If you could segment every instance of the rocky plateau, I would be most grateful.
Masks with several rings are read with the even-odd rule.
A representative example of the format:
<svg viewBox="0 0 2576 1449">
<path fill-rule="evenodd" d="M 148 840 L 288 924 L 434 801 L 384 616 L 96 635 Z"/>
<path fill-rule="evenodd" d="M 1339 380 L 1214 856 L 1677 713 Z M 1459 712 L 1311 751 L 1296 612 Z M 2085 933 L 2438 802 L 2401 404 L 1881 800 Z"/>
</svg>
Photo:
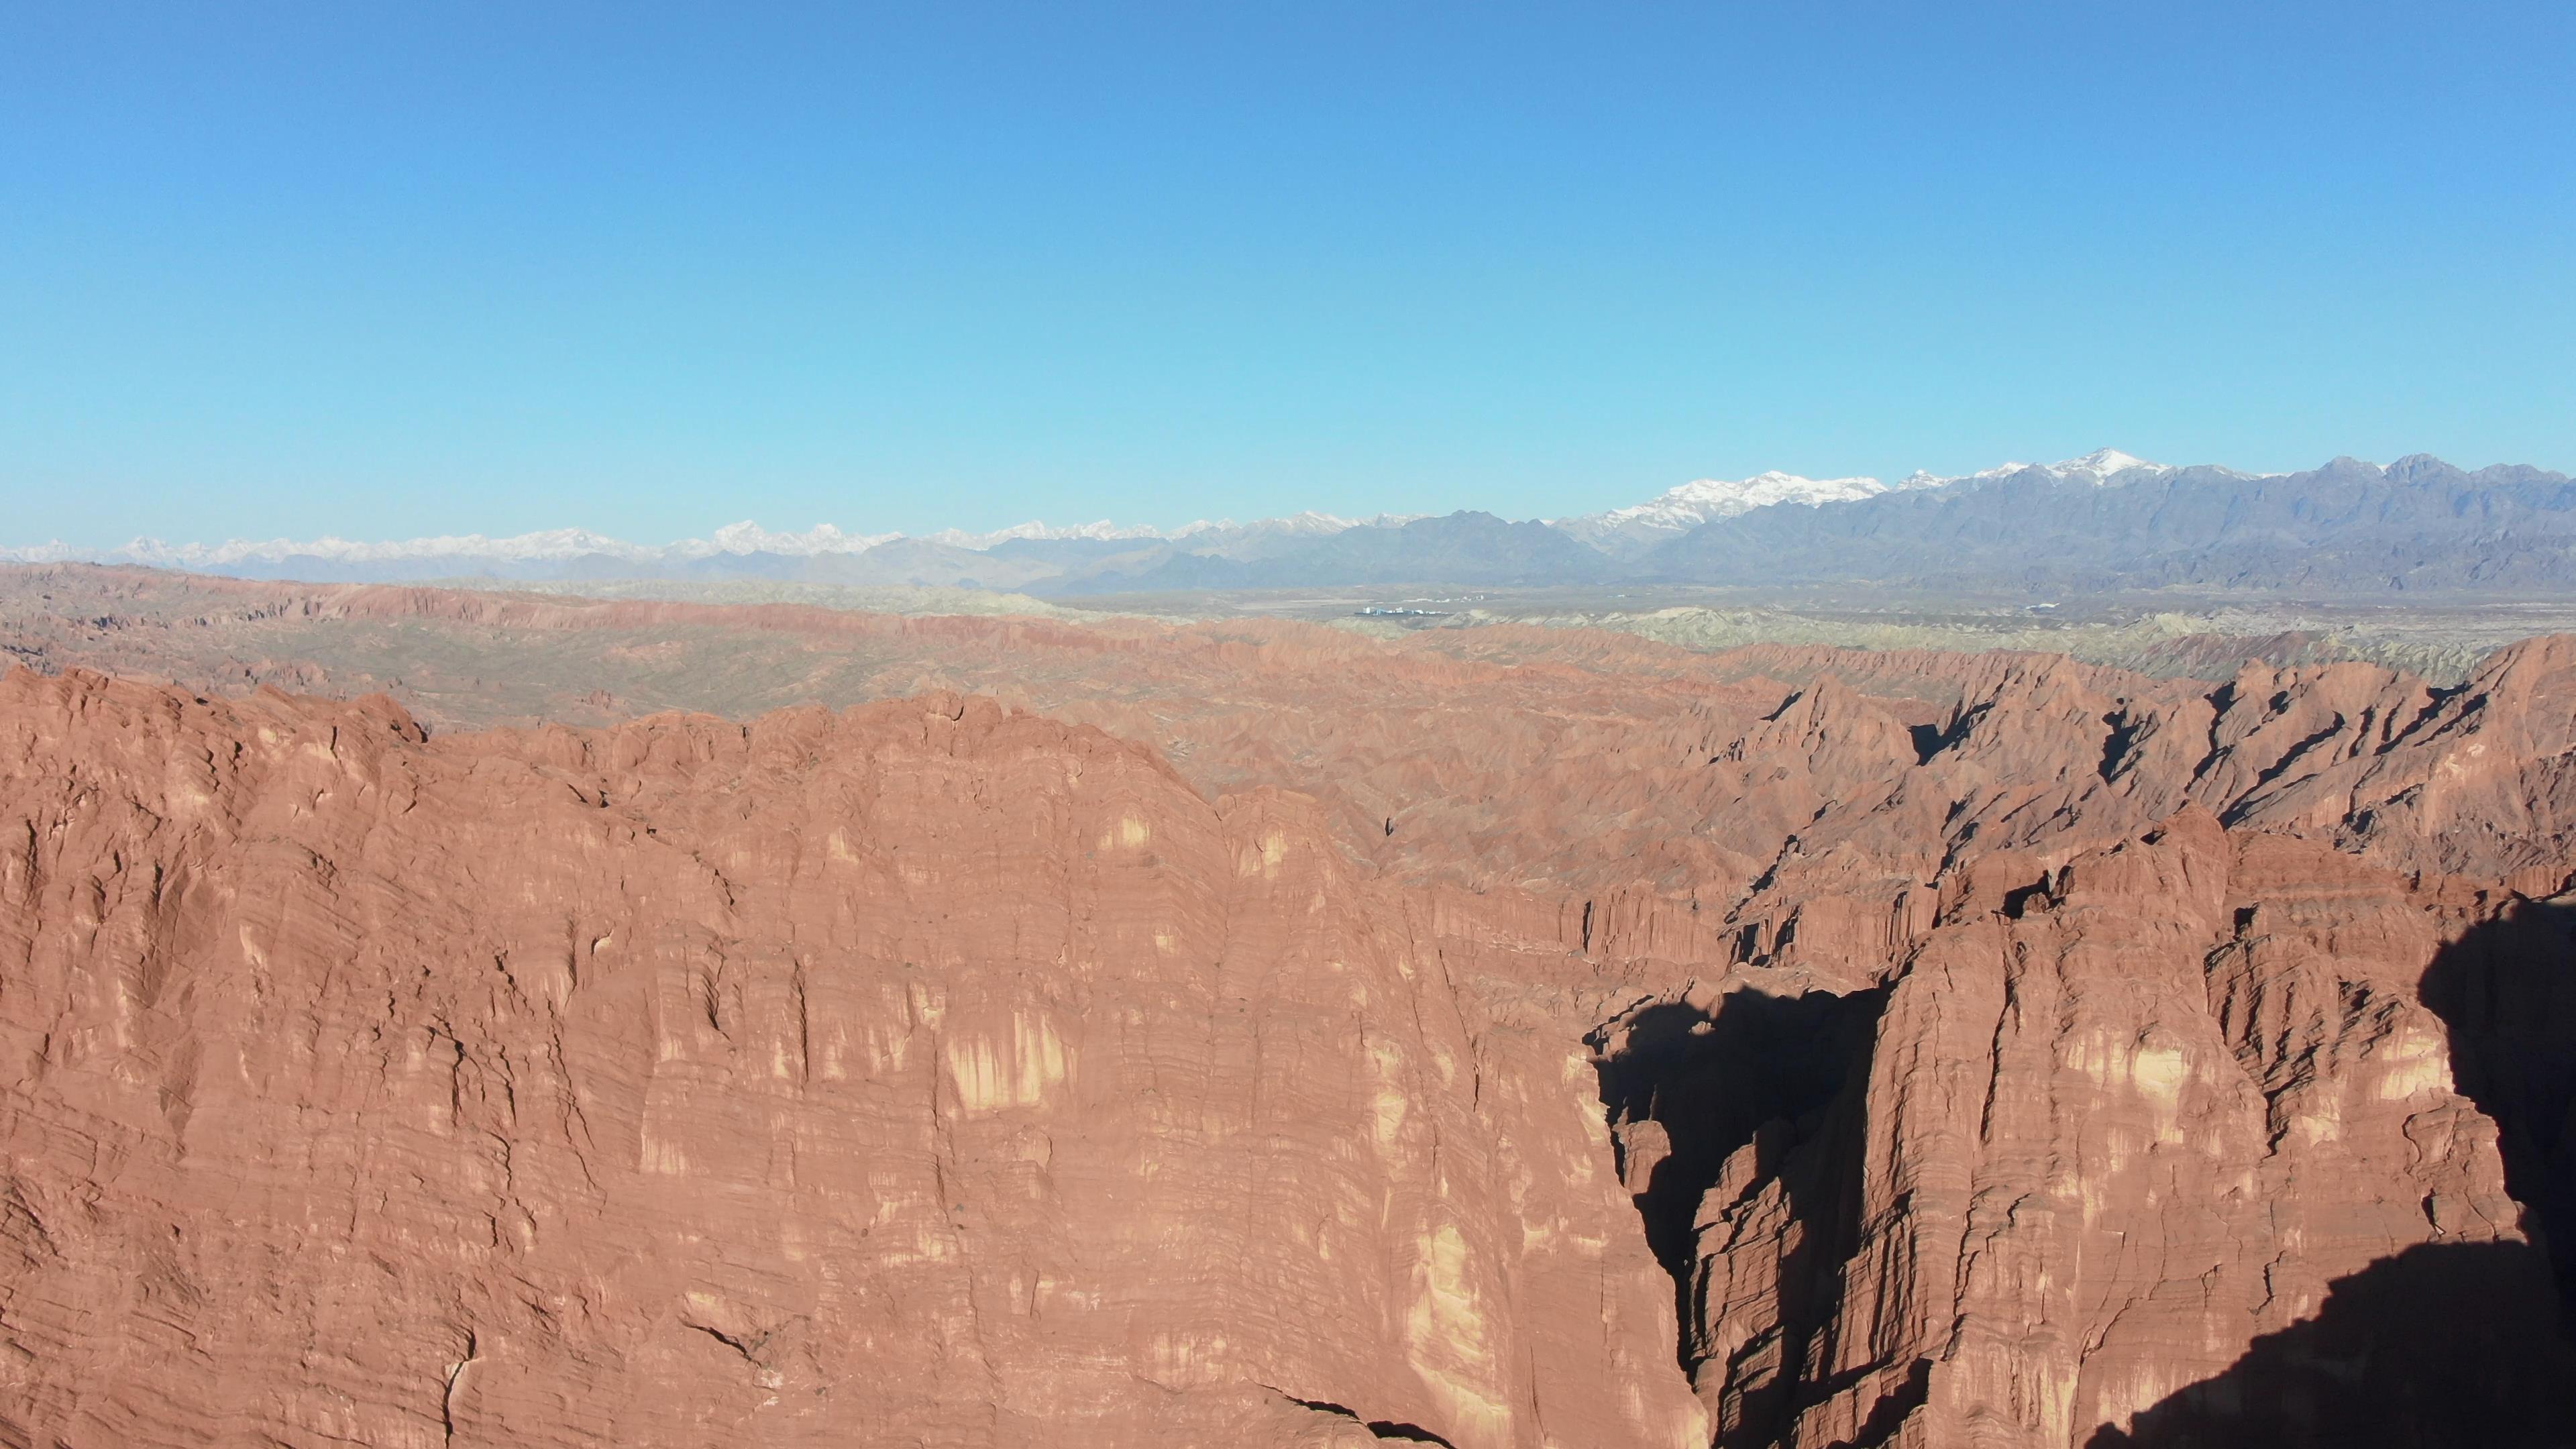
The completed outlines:
<svg viewBox="0 0 2576 1449">
<path fill-rule="evenodd" d="M 117 1446 L 1026 1445 L 1892 1447 L 2576 1444 L 2576 636 L 2538 637 L 2488 655 L 2455 687 L 2356 662 L 2167 680 L 2047 655 L 1763 646 L 1704 653 L 1593 630 L 1494 626 L 1379 640 L 1301 623 L 959 618 L 236 583 L 226 619 L 162 609 L 17 623 L 0 725 L 0 1445 Z"/>
</svg>

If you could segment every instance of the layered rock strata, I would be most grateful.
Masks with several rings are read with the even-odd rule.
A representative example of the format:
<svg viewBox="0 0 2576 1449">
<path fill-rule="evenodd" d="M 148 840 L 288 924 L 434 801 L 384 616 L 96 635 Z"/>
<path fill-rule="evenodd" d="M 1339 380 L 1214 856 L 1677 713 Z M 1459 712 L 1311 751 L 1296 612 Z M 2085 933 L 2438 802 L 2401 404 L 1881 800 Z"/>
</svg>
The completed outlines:
<svg viewBox="0 0 2576 1449">
<path fill-rule="evenodd" d="M 1669 1297 L 1612 1171 L 1591 1072 L 1578 1041 L 1488 1029 L 1396 910 L 1353 881 L 1300 799 L 1264 791 L 1210 805 L 1137 746 L 951 697 L 857 711 L 432 740 L 384 701 L 203 703 L 159 689 L 19 673 L 0 686 L 0 1122 L 10 1149 L 0 1288 L 0 1432 L 14 1444 L 1334 1444 L 1415 1427 L 1457 1446 L 1704 1443 L 1701 1412 L 1672 1366 Z"/>
<path fill-rule="evenodd" d="M 1753 650 L 1697 664 L 1622 641 L 1476 630 L 1407 653 L 1297 630 L 1171 642 L 1010 625 L 932 684 L 1057 651 L 1014 692 L 1089 725 L 944 692 L 853 709 L 432 736 L 390 700 L 223 699 L 74 673 L 0 680 L 0 1237 L 0 1442 L 32 1445 L 413 1443 L 2011 1445 L 2557 1442 L 2571 1371 L 2548 1252 L 2570 1249 L 2576 954 L 2560 904 L 2576 807 L 2576 642 L 2534 640 L 2448 693 L 2362 666 L 2249 672 L 2214 692 L 2043 659 Z M 1325 712 L 1326 682 L 1373 709 Z"/>
</svg>

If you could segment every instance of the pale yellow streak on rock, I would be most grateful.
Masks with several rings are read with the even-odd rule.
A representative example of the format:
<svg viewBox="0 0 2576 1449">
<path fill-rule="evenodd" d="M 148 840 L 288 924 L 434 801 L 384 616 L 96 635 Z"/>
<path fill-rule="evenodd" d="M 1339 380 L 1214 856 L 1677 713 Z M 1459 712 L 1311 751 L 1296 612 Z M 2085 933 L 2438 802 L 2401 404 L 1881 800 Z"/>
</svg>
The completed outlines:
<svg viewBox="0 0 2576 1449">
<path fill-rule="evenodd" d="M 1051 1088 L 1063 1082 L 1071 1069 L 1071 1053 L 1048 1019 L 1031 1013 L 1014 1013 L 1005 1040 L 966 1039 L 949 1042 L 946 1052 L 948 1074 L 961 1108 L 968 1111 L 990 1111 L 1037 1105 Z"/>
<path fill-rule="evenodd" d="M 1033 1019 L 1014 1017 L 1014 1036 L 1018 1051 L 1017 1095 L 1020 1102 L 1031 1105 L 1037 1102 L 1048 1088 L 1062 1082 L 1067 1074 L 1067 1050 L 1051 1024 L 1042 1017 Z"/>
<path fill-rule="evenodd" d="M 2340 1139 L 2342 1104 L 2338 1097 L 2321 1093 L 2312 1095 L 2308 1100 L 2308 1110 L 2299 1113 L 2292 1119 L 2291 1132 L 2308 1146 Z"/>
<path fill-rule="evenodd" d="M 1407 1313 L 1408 1361 L 1448 1414 L 1446 1426 L 1459 1444 L 1500 1444 L 1509 1442 L 1512 1413 L 1496 1385 L 1496 1357 L 1473 1283 L 1467 1242 L 1454 1226 L 1444 1223 L 1424 1238 L 1420 1288 Z"/>
<path fill-rule="evenodd" d="M 1152 1342 L 1150 1379 L 1166 1388 L 1181 1389 L 1208 1382 L 1213 1376 L 1209 1371 L 1210 1363 L 1222 1353 L 1223 1339 L 1214 1338 L 1204 1341 L 1194 1332 L 1187 1330 L 1159 1332 Z"/>
<path fill-rule="evenodd" d="M 944 999 L 920 983 L 914 982 L 906 986 L 906 1001 L 911 1020 L 922 1028 L 938 1029 L 944 1017 Z"/>
<path fill-rule="evenodd" d="M 2401 1025 L 2368 1056 L 2383 1068 L 2376 1094 L 2383 1100 L 2399 1100 L 2422 1094 L 2450 1091 L 2453 1079 L 2446 1047 L 2411 1021 Z"/>
<path fill-rule="evenodd" d="M 947 1047 L 947 1068 L 954 1092 L 961 1106 L 967 1111 L 990 1110 L 1008 1104 L 1008 1088 L 998 1058 L 989 1043 L 976 1040 L 952 1042 Z"/>
<path fill-rule="evenodd" d="M 2176 1047 L 2141 1047 L 2130 1058 L 2129 1077 L 2140 1093 L 2160 1104 L 2168 1106 L 2178 1103 L 2182 1085 L 2190 1075 L 2189 1063 L 2184 1053 Z"/>
<path fill-rule="evenodd" d="M 2107 1091 L 2124 1086 L 2146 1099 L 2153 1113 L 2157 1140 L 2174 1144 L 2184 1140 L 2178 1119 L 2182 1087 L 2193 1076 L 2189 1056 L 2177 1045 L 2128 1039 L 2112 1033 L 2094 1031 L 2074 1041 L 2065 1049 L 2064 1062 Z"/>
<path fill-rule="evenodd" d="M 1394 1149 L 1409 1109 L 1409 1100 L 1401 1085 L 1403 1054 L 1394 1043 L 1373 1039 L 1367 1044 L 1376 1079 L 1370 1123 L 1373 1141 L 1382 1154 Z"/>
</svg>

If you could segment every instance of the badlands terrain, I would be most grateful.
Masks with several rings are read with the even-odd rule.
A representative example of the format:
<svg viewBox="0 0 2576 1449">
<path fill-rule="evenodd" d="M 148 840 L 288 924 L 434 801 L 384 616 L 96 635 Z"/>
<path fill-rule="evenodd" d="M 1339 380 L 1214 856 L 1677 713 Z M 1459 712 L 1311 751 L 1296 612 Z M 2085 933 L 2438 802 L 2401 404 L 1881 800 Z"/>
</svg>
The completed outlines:
<svg viewBox="0 0 2576 1449">
<path fill-rule="evenodd" d="M 2550 1445 L 2576 1439 L 2576 635 L 2493 642 L 2445 624 L 2431 679 L 2298 630 L 2180 628 L 2150 671 L 2025 649 L 1856 648 L 1638 627 L 1663 609 L 1530 606 L 1533 619 L 1246 609 L 1189 621 L 1062 606 L 896 609 L 267 582 L 48 564 L 0 581 L 0 1127 L 0 1443 L 18 1446 L 595 1445 L 1957 1446 Z"/>
</svg>

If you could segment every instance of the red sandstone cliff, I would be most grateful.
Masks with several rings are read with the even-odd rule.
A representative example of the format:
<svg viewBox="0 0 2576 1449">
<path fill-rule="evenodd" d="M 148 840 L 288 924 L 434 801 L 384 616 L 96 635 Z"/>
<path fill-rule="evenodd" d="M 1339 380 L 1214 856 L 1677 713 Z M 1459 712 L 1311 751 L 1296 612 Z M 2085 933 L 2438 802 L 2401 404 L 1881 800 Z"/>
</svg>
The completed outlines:
<svg viewBox="0 0 2576 1449">
<path fill-rule="evenodd" d="M 1122 638 L 945 621 L 1017 695 L 1113 732 L 944 694 L 859 708 L 428 737 L 389 701 L 223 700 L 77 674 L 0 680 L 0 1121 L 11 1155 L 0 1225 L 0 1443 L 1334 1443 L 1418 1434 L 1469 1445 L 2550 1442 L 2570 1374 L 2540 1231 L 2575 1205 L 2576 963 L 2557 906 L 2575 814 L 2576 643 L 2520 645 L 2448 695 L 2361 665 L 2247 674 L 2217 692 L 2042 659 L 1746 651 L 1703 663 L 1631 642 L 1480 631 L 1397 650 L 1300 629 Z"/>
<path fill-rule="evenodd" d="M 1667 1291 L 1610 1171 L 1592 1076 L 1576 1040 L 1483 1031 L 1433 953 L 1347 874 L 1298 799 L 1264 792 L 1210 806 L 1139 748 L 971 701 L 912 701 L 864 711 L 431 740 L 383 702 L 199 704 L 161 690 L 16 673 L 0 693 L 0 1005 L 9 1154 L 0 1411 L 15 1442 L 48 1444 L 1323 1443 L 1370 1439 L 1365 1421 L 1428 1425 L 1456 1445 L 1695 1443 L 1700 1416 L 1673 1364 Z"/>
</svg>

